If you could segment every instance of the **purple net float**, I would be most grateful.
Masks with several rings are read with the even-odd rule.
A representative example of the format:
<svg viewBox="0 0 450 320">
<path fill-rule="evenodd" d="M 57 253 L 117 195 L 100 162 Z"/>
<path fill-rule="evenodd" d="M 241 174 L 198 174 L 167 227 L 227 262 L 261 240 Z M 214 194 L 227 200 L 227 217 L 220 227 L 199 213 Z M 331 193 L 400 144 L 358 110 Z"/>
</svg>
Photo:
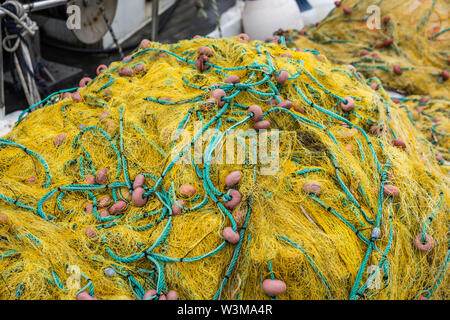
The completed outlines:
<svg viewBox="0 0 450 320">
<path fill-rule="evenodd" d="M 355 103 L 352 97 L 346 97 L 343 99 L 347 102 L 341 102 L 341 109 L 346 112 L 350 112 L 355 107 Z"/>
<path fill-rule="evenodd" d="M 110 202 L 111 204 L 111 199 L 107 196 L 102 197 L 99 201 L 98 206 L 98 207 L 103 208 L 109 206 Z"/>
<path fill-rule="evenodd" d="M 141 174 L 138 174 L 135 178 L 133 185 L 133 189 L 140 188 L 142 188 L 145 182 L 145 176 Z"/>
<path fill-rule="evenodd" d="M 247 113 L 248 115 L 252 115 L 251 119 L 256 122 L 261 120 L 263 115 L 263 112 L 261 108 L 257 105 L 252 105 L 247 109 Z"/>
<path fill-rule="evenodd" d="M 236 186 L 234 185 L 238 184 L 241 179 L 241 175 L 242 176 L 240 171 L 234 171 L 227 175 L 226 179 L 225 177 L 225 182 L 226 186 L 230 188 Z"/>
<path fill-rule="evenodd" d="M 286 292 L 286 283 L 280 280 L 265 279 L 262 284 L 262 288 L 264 292 L 268 295 L 270 295 L 274 296 L 282 294 Z"/>
<path fill-rule="evenodd" d="M 390 185 L 384 185 L 383 188 L 383 192 L 385 196 L 396 198 L 397 197 L 400 195 L 400 191 L 396 186 Z"/>
<path fill-rule="evenodd" d="M 135 189 L 134 190 L 132 196 L 132 201 L 135 207 L 144 207 L 148 200 L 148 197 L 143 198 L 143 194 L 145 194 L 145 189 L 141 188 L 143 187 L 139 187 Z"/>
<path fill-rule="evenodd" d="M 66 134 L 62 133 L 61 133 L 54 137 L 53 142 L 53 143 L 55 147 L 59 147 L 65 143 L 67 136 Z"/>
<path fill-rule="evenodd" d="M 167 294 L 167 300 L 178 300 L 178 293 L 176 291 L 172 290 L 170 290 Z"/>
<path fill-rule="evenodd" d="M 71 97 L 71 93 L 69 92 L 66 92 L 62 93 L 61 99 L 62 98 L 63 99 L 67 99 Z"/>
<path fill-rule="evenodd" d="M 304 108 L 300 105 L 301 104 L 297 102 L 293 102 L 293 106 L 294 110 L 295 111 L 299 113 L 304 114 L 306 113 Z"/>
<path fill-rule="evenodd" d="M 133 71 L 137 73 L 140 73 L 145 71 L 146 69 L 146 65 L 143 63 L 142 63 L 138 65 L 133 68 Z"/>
<path fill-rule="evenodd" d="M 350 64 L 346 66 L 346 69 L 351 72 L 353 72 L 353 73 L 357 71 L 357 69 L 352 65 Z"/>
<path fill-rule="evenodd" d="M 346 6 L 343 7 L 343 12 L 346 14 L 351 14 L 352 13 L 352 9 Z"/>
<path fill-rule="evenodd" d="M 100 209 L 99 215 L 100 217 L 105 218 L 109 216 L 109 212 L 107 210 L 103 209 L 101 211 Z"/>
<path fill-rule="evenodd" d="M 85 229 L 85 234 L 87 237 L 92 238 L 96 237 L 98 234 L 98 232 L 94 227 L 90 226 Z"/>
<path fill-rule="evenodd" d="M 276 78 L 277 83 L 283 85 L 288 79 L 289 75 L 287 71 L 285 70 L 281 70 L 279 74 Z"/>
<path fill-rule="evenodd" d="M 77 300 L 97 300 L 99 299 L 95 296 L 90 296 L 88 292 L 84 291 L 80 292 L 76 297 Z"/>
<path fill-rule="evenodd" d="M 202 106 L 203 110 L 205 111 L 209 111 L 213 109 L 217 104 L 217 100 L 213 98 L 209 98 L 209 99 L 205 101 L 205 102 Z"/>
<path fill-rule="evenodd" d="M 289 101 L 290 100 L 286 100 L 282 102 L 277 105 L 276 107 L 279 108 L 291 109 L 293 105 L 293 102 Z"/>
<path fill-rule="evenodd" d="M 106 184 L 107 178 L 107 172 L 108 172 L 106 168 L 101 168 L 97 173 L 96 180 L 99 185 L 103 185 Z"/>
<path fill-rule="evenodd" d="M 182 207 L 186 206 L 183 200 L 177 200 L 172 206 L 172 211 L 173 215 L 181 215 L 182 211 Z"/>
<path fill-rule="evenodd" d="M 99 75 L 103 72 L 107 70 L 109 68 L 106 65 L 102 64 L 103 65 L 99 65 L 96 70 L 96 74 Z"/>
<path fill-rule="evenodd" d="M 226 101 L 221 99 L 224 97 L 226 97 L 226 92 L 222 89 L 216 89 L 211 92 L 210 97 L 216 100 L 217 100 L 218 105 L 219 107 L 223 107 L 225 105 Z"/>
<path fill-rule="evenodd" d="M 397 75 L 401 75 L 403 72 L 400 67 L 401 66 L 395 65 L 394 64 L 393 69 L 394 73 Z"/>
<path fill-rule="evenodd" d="M 436 153 L 436 154 L 435 156 L 437 161 L 440 162 L 444 160 L 443 155 L 440 153 Z"/>
<path fill-rule="evenodd" d="M 85 178 L 85 183 L 88 185 L 95 185 L 96 183 L 96 181 L 95 176 L 91 175 L 86 175 Z"/>
<path fill-rule="evenodd" d="M 278 104 L 279 103 L 277 99 L 275 97 L 276 97 L 281 101 L 283 101 L 282 97 L 280 95 L 276 95 L 273 99 L 272 97 L 269 101 L 269 104 L 272 106 L 274 106 Z"/>
<path fill-rule="evenodd" d="M 119 69 L 119 75 L 122 76 L 126 77 L 130 77 L 134 76 L 134 71 L 132 69 L 128 68 L 124 68 L 126 67 Z"/>
<path fill-rule="evenodd" d="M 231 198 L 231 200 L 225 202 L 224 205 L 227 209 L 233 209 L 237 207 L 241 201 L 242 197 L 241 193 L 239 191 L 235 190 L 231 190 L 229 193 L 229 195 Z"/>
<path fill-rule="evenodd" d="M 288 52 L 283 54 L 282 53 L 281 57 L 290 58 L 292 58 L 292 54 Z"/>
<path fill-rule="evenodd" d="M 320 184 L 316 182 L 308 182 L 303 185 L 302 189 L 305 193 L 309 194 L 313 194 L 317 196 L 319 196 L 322 192 L 322 188 Z"/>
<path fill-rule="evenodd" d="M 188 185 L 183 185 L 179 187 L 178 192 L 183 196 L 187 198 L 190 198 L 195 195 L 196 191 L 196 189 L 194 186 Z"/>
<path fill-rule="evenodd" d="M 403 141 L 399 139 L 394 139 L 393 141 L 393 145 L 397 147 L 399 147 L 403 149 L 407 148 L 406 147 L 406 143 Z"/>
<path fill-rule="evenodd" d="M 211 48 L 203 46 L 200 46 L 197 51 L 198 51 L 199 55 L 203 55 L 208 57 L 212 57 L 214 54 L 214 52 Z"/>
<path fill-rule="evenodd" d="M 446 81 L 449 79 L 449 72 L 447 70 L 443 70 L 441 73 L 443 80 Z"/>
<path fill-rule="evenodd" d="M 390 19 L 390 16 L 385 16 L 383 19 L 383 23 L 386 24 L 390 21 L 391 17 Z"/>
<path fill-rule="evenodd" d="M 227 83 L 231 84 L 235 84 L 240 83 L 240 77 L 239 77 L 235 75 L 231 75 L 227 77 L 224 82 Z"/>
<path fill-rule="evenodd" d="M 79 83 L 79 87 L 86 87 L 87 83 L 89 83 L 92 79 L 88 77 L 85 77 L 81 79 Z"/>
<path fill-rule="evenodd" d="M 420 233 L 416 235 L 414 239 L 414 244 L 416 248 L 420 251 L 425 252 L 431 251 L 433 249 L 434 245 L 434 241 L 432 237 L 430 235 L 426 234 L 425 235 L 425 243 L 422 242 L 422 237 L 423 237 L 422 233 Z"/>
<path fill-rule="evenodd" d="M 147 39 L 143 39 L 140 44 L 140 48 L 145 50 L 146 49 L 150 48 L 150 44 L 151 42 Z"/>
<path fill-rule="evenodd" d="M 342 136 L 345 138 L 350 138 L 354 136 L 358 133 L 358 130 L 356 128 L 352 128 L 352 129 L 346 131 L 342 133 Z"/>
<path fill-rule="evenodd" d="M 147 299 L 151 297 L 156 295 L 157 293 L 157 291 L 153 289 L 152 289 L 148 291 L 144 294 L 143 299 Z"/>
<path fill-rule="evenodd" d="M 341 3 L 341 1 L 335 1 L 334 4 L 336 7 L 340 7 Z"/>
<path fill-rule="evenodd" d="M 25 182 L 29 184 L 35 183 L 37 180 L 37 178 L 35 177 L 29 177 Z"/>
<path fill-rule="evenodd" d="M 394 41 L 393 40 L 392 38 L 387 38 L 389 39 L 385 39 L 383 45 L 384 43 L 384 47 L 388 47 L 392 45 Z"/>
<path fill-rule="evenodd" d="M 86 214 L 92 214 L 94 210 L 94 207 L 92 203 L 89 203 L 85 205 L 84 210 Z"/>
<path fill-rule="evenodd" d="M 378 84 L 376 82 L 372 82 L 374 83 L 371 83 L 370 87 L 374 90 L 377 90 L 378 88 Z"/>
<path fill-rule="evenodd" d="M 371 53 L 367 50 L 362 50 L 360 53 L 360 57 L 366 56 L 370 54 Z"/>
<path fill-rule="evenodd" d="M 236 244 L 239 242 L 240 238 L 240 236 L 238 232 L 234 231 L 233 230 L 231 227 L 225 227 L 223 231 L 223 236 L 226 241 L 232 244 Z"/>
<path fill-rule="evenodd" d="M 243 33 L 242 33 L 238 35 L 239 40 L 242 42 L 250 42 L 250 38 L 247 34 Z"/>
<path fill-rule="evenodd" d="M 261 120 L 263 121 L 258 121 L 254 123 L 254 128 L 257 130 L 261 130 L 266 129 L 266 130 L 270 129 L 271 124 L 270 123 L 268 120 Z"/>
<path fill-rule="evenodd" d="M 110 215 L 117 215 L 121 213 L 123 211 L 127 209 L 128 205 L 125 201 L 121 200 L 119 200 L 119 201 L 115 203 L 110 207 L 109 211 Z"/>
<path fill-rule="evenodd" d="M 205 64 L 209 62 L 209 58 L 208 57 L 204 55 L 200 55 L 197 59 L 195 64 L 198 71 L 202 72 L 206 71 L 210 69 L 210 66 Z"/>
<path fill-rule="evenodd" d="M 278 44 L 280 43 L 280 37 L 276 36 L 269 39 L 269 40 L 271 43 Z"/>
</svg>

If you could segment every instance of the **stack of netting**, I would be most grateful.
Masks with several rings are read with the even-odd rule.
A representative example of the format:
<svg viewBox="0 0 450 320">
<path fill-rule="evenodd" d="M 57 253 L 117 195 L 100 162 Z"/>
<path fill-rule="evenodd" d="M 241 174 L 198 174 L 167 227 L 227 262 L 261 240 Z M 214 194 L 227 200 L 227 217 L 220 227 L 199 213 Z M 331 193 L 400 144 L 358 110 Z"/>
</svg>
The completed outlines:
<svg viewBox="0 0 450 320">
<path fill-rule="evenodd" d="M 351 65 L 367 77 L 367 82 L 376 90 L 381 84 L 388 89 L 409 95 L 404 98 L 394 99 L 395 103 L 406 109 L 430 143 L 437 147 L 440 155 L 438 159 L 444 170 L 448 170 L 449 151 L 448 138 L 450 123 L 450 103 L 448 66 L 450 62 L 450 2 L 443 0 L 432 0 L 418 1 L 414 0 L 390 1 L 347 0 L 336 2 L 336 6 L 320 24 L 308 27 L 300 31 L 280 32 L 288 38 L 288 46 L 292 46 L 325 54 L 333 63 Z"/>
<path fill-rule="evenodd" d="M 286 48 L 283 37 L 280 45 L 251 41 L 244 36 L 221 40 L 201 38 L 168 45 L 143 41 L 140 48 L 121 62 L 99 67 L 97 78 L 81 80 L 81 87 L 54 94 L 22 115 L 13 131 L 0 140 L 0 298 L 5 299 L 176 299 L 296 299 L 386 299 L 449 298 L 449 206 L 448 180 L 435 159 L 437 151 L 412 124 L 405 109 L 393 103 L 381 88 L 375 92 L 360 75 L 311 52 L 295 52 Z M 235 155 L 236 159 L 220 162 L 220 154 Z"/>
<path fill-rule="evenodd" d="M 351 64 L 364 74 L 378 77 L 386 87 L 395 89 L 406 94 L 417 94 L 426 95 L 433 91 L 436 95 L 443 94 L 448 94 L 448 82 L 444 83 L 449 76 L 448 67 L 450 60 L 450 2 L 446 0 L 426 0 L 422 1 L 410 0 L 396 0 L 392 1 L 382 0 L 375 1 L 363 0 L 346 0 L 337 2 L 337 5 L 321 23 L 316 26 L 310 26 L 301 31 L 290 31 L 287 35 L 290 41 L 300 48 L 305 49 L 315 49 L 323 53 L 336 64 Z"/>
</svg>

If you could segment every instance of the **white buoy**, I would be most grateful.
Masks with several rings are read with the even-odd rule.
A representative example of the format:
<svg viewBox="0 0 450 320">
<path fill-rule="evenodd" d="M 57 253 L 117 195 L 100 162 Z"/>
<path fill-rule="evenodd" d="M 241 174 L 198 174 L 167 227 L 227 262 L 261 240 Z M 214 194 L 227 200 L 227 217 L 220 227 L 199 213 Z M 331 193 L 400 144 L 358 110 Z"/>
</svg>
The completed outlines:
<svg viewBox="0 0 450 320">
<path fill-rule="evenodd" d="M 295 0 L 246 0 L 243 16 L 243 22 L 244 32 L 248 34 L 251 40 L 259 40 L 264 41 L 272 37 L 274 32 L 280 29 L 286 30 L 293 29 L 302 29 L 304 25 L 302 17 L 298 6 Z"/>
</svg>

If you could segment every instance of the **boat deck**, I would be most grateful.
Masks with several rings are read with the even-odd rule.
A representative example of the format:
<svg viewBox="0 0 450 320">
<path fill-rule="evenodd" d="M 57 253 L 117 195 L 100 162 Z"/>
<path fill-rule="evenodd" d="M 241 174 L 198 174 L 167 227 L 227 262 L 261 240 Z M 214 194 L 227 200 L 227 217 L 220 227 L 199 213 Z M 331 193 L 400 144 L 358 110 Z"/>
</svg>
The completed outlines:
<svg viewBox="0 0 450 320">
<path fill-rule="evenodd" d="M 158 40 L 163 43 L 172 43 L 184 39 L 191 39 L 195 34 L 204 35 L 208 34 L 214 30 L 216 26 L 216 18 L 211 4 L 211 0 L 205 0 L 205 10 L 207 13 L 207 19 L 202 19 L 197 16 L 196 0 L 179 0 L 172 11 L 170 9 L 160 17 L 160 31 Z M 120 60 L 119 53 L 98 54 L 74 52 L 57 48 L 41 43 L 41 53 L 44 60 L 54 62 L 83 70 L 84 71 L 67 80 L 56 84 L 49 89 L 52 92 L 66 88 L 71 88 L 77 86 L 79 79 L 85 76 L 94 77 L 96 68 L 100 64 L 109 64 L 114 61 Z M 16 92 L 11 86 L 5 85 L 6 112 L 10 113 L 16 110 L 22 110 L 28 107 L 24 94 L 21 92 Z M 151 39 L 151 22 L 122 45 L 125 47 L 137 43 L 143 38 Z M 222 13 L 234 5 L 236 0 L 217 0 L 219 12 Z M 134 49 L 130 49 L 124 52 L 126 55 Z"/>
</svg>

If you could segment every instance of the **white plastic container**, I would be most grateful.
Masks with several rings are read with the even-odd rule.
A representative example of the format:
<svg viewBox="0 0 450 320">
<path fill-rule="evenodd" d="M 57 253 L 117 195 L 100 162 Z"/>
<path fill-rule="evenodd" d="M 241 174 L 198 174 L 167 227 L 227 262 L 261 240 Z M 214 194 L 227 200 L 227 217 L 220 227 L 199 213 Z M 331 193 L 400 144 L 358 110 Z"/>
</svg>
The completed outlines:
<svg viewBox="0 0 450 320">
<path fill-rule="evenodd" d="M 242 33 L 242 14 L 244 9 L 245 3 L 241 0 L 237 0 L 236 5 L 232 7 L 222 14 L 220 18 L 220 21 L 222 33 L 222 37 L 226 38 L 238 35 L 238 34 Z M 207 36 L 215 38 L 220 38 L 220 34 L 218 28 L 217 28 Z"/>
<path fill-rule="evenodd" d="M 300 11 L 305 25 L 310 25 L 315 24 L 319 22 L 325 18 L 331 10 L 335 7 L 334 0 L 308 0 L 308 2 L 311 6 L 310 10 Z"/>
<path fill-rule="evenodd" d="M 315 10 L 317 18 L 317 21 L 311 22 L 314 23 L 319 22 L 325 18 L 328 14 L 335 6 L 334 2 L 336 1 L 334 0 L 310 0 L 310 4 L 312 5 L 314 10 Z"/>
<path fill-rule="evenodd" d="M 244 32 L 248 34 L 251 40 L 260 40 L 264 41 L 272 37 L 274 32 L 281 28 L 285 30 L 294 29 L 302 29 L 304 25 L 302 17 L 298 6 L 295 0 L 247 0 L 245 6 L 243 14 L 243 24 Z"/>
</svg>

